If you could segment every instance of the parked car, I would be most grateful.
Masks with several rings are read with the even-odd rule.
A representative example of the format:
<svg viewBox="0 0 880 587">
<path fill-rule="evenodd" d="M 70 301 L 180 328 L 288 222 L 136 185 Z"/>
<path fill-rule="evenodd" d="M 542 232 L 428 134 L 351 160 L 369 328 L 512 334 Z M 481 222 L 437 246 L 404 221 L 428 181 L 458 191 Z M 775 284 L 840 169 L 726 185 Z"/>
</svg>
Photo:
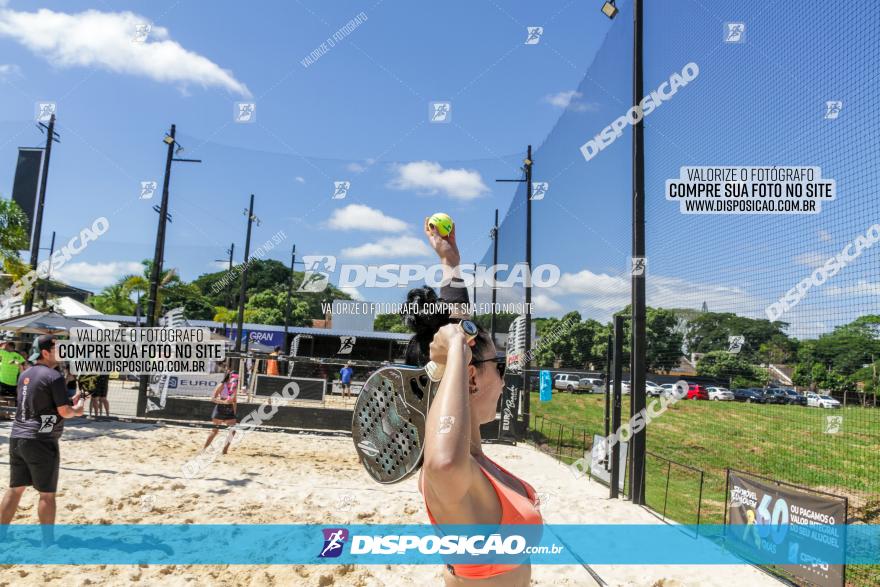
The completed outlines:
<svg viewBox="0 0 880 587">
<path fill-rule="evenodd" d="M 659 385 L 652 381 L 646 381 L 645 388 L 646 386 L 646 394 L 655 397 L 659 397 L 663 393 L 664 389 Z"/>
<path fill-rule="evenodd" d="M 709 399 L 715 401 L 734 401 L 734 394 L 729 390 L 723 387 L 717 387 L 713 386 L 707 388 Z"/>
<path fill-rule="evenodd" d="M 631 384 L 629 380 L 623 380 L 621 383 L 621 393 L 624 394 L 629 394 L 631 390 Z"/>
<path fill-rule="evenodd" d="M 661 387 L 663 391 L 664 394 L 669 395 L 673 394 L 675 390 L 675 385 L 670 383 L 666 383 L 668 384 L 662 384 Z"/>
<path fill-rule="evenodd" d="M 785 395 L 787 399 L 789 404 L 807 406 L 807 400 L 806 396 L 799 393 L 796 390 L 788 388 L 781 388 L 780 391 Z"/>
<path fill-rule="evenodd" d="M 687 399 L 700 400 L 710 400 L 709 395 L 706 387 L 700 384 L 689 384 L 689 388 L 687 394 Z"/>
<path fill-rule="evenodd" d="M 592 378 L 582 378 L 579 380 L 582 391 L 583 389 L 591 393 L 605 393 L 604 383 L 604 379 Z"/>
<path fill-rule="evenodd" d="M 572 392 L 577 391 L 580 387 L 580 377 L 572 374 L 556 374 L 553 379 L 553 388 L 558 390 Z"/>
<path fill-rule="evenodd" d="M 766 399 L 768 404 L 787 404 L 788 400 L 787 396 L 780 390 L 772 388 L 767 389 L 763 390 L 763 394 Z"/>
<path fill-rule="evenodd" d="M 767 400 L 762 393 L 760 393 L 755 390 L 747 388 L 742 388 L 733 390 L 734 400 L 737 401 L 751 403 L 767 404 Z"/>
<path fill-rule="evenodd" d="M 807 393 L 807 405 L 813 407 L 836 409 L 841 407 L 840 402 L 830 396 L 812 393 Z"/>
</svg>

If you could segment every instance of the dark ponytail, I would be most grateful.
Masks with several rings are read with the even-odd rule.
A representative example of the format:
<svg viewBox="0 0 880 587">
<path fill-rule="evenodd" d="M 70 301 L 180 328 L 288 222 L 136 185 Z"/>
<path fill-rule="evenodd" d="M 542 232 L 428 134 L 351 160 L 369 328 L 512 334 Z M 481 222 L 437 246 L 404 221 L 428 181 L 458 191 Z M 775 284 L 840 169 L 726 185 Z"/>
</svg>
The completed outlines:
<svg viewBox="0 0 880 587">
<path fill-rule="evenodd" d="M 430 361 L 429 347 L 437 331 L 447 324 L 460 322 L 460 318 L 451 318 L 447 306 L 442 298 L 438 298 L 436 293 L 430 286 L 424 286 L 408 291 L 407 302 L 402 313 L 404 325 L 415 333 L 406 349 L 405 360 L 408 365 L 424 366 Z M 489 340 L 487 333 L 483 328 L 479 327 L 480 332 L 473 350 L 475 354 L 481 354 Z"/>
</svg>

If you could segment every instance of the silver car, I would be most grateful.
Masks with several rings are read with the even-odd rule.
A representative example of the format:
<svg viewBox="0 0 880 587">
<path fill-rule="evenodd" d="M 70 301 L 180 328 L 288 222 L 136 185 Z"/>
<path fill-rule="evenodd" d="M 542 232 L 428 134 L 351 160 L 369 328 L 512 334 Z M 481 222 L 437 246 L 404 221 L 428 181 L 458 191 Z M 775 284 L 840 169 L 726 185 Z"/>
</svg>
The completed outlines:
<svg viewBox="0 0 880 587">
<path fill-rule="evenodd" d="M 710 400 L 719 401 L 732 401 L 735 399 L 733 393 L 729 390 L 723 387 L 708 387 L 707 389 Z"/>
</svg>

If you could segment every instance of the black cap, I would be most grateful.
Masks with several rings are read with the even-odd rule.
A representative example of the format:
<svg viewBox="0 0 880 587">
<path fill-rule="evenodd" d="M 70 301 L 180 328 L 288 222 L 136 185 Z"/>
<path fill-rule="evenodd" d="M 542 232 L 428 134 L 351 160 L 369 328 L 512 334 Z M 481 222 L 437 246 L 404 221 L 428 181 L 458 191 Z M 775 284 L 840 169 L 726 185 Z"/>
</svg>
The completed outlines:
<svg viewBox="0 0 880 587">
<path fill-rule="evenodd" d="M 32 343 L 31 354 L 28 360 L 32 363 L 41 358 L 41 351 L 51 351 L 56 341 L 56 337 L 53 335 L 46 334 L 48 335 L 42 335 L 36 338 Z"/>
</svg>

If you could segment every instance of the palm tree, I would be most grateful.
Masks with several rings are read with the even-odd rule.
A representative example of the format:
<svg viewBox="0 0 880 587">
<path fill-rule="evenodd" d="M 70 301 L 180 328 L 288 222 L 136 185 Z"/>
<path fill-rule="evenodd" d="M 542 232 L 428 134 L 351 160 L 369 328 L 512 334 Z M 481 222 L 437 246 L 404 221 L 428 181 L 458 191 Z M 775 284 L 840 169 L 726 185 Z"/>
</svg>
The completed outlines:
<svg viewBox="0 0 880 587">
<path fill-rule="evenodd" d="M 137 293 L 139 300 L 143 295 L 148 295 L 150 287 L 150 278 L 152 271 L 152 260 L 143 260 L 144 270 L 142 275 L 130 275 L 122 277 L 117 284 L 127 292 L 129 297 L 133 293 Z M 162 309 L 162 303 L 165 292 L 170 285 L 180 281 L 176 268 L 172 268 L 162 271 L 159 280 L 159 286 L 157 292 L 157 298 L 155 306 L 154 319 L 157 321 Z"/>
<path fill-rule="evenodd" d="M 100 312 L 107 314 L 130 315 L 134 308 L 134 305 L 130 299 L 130 292 L 125 289 L 121 283 L 119 283 L 106 287 L 100 294 L 92 296 L 88 299 L 88 303 Z"/>
</svg>

